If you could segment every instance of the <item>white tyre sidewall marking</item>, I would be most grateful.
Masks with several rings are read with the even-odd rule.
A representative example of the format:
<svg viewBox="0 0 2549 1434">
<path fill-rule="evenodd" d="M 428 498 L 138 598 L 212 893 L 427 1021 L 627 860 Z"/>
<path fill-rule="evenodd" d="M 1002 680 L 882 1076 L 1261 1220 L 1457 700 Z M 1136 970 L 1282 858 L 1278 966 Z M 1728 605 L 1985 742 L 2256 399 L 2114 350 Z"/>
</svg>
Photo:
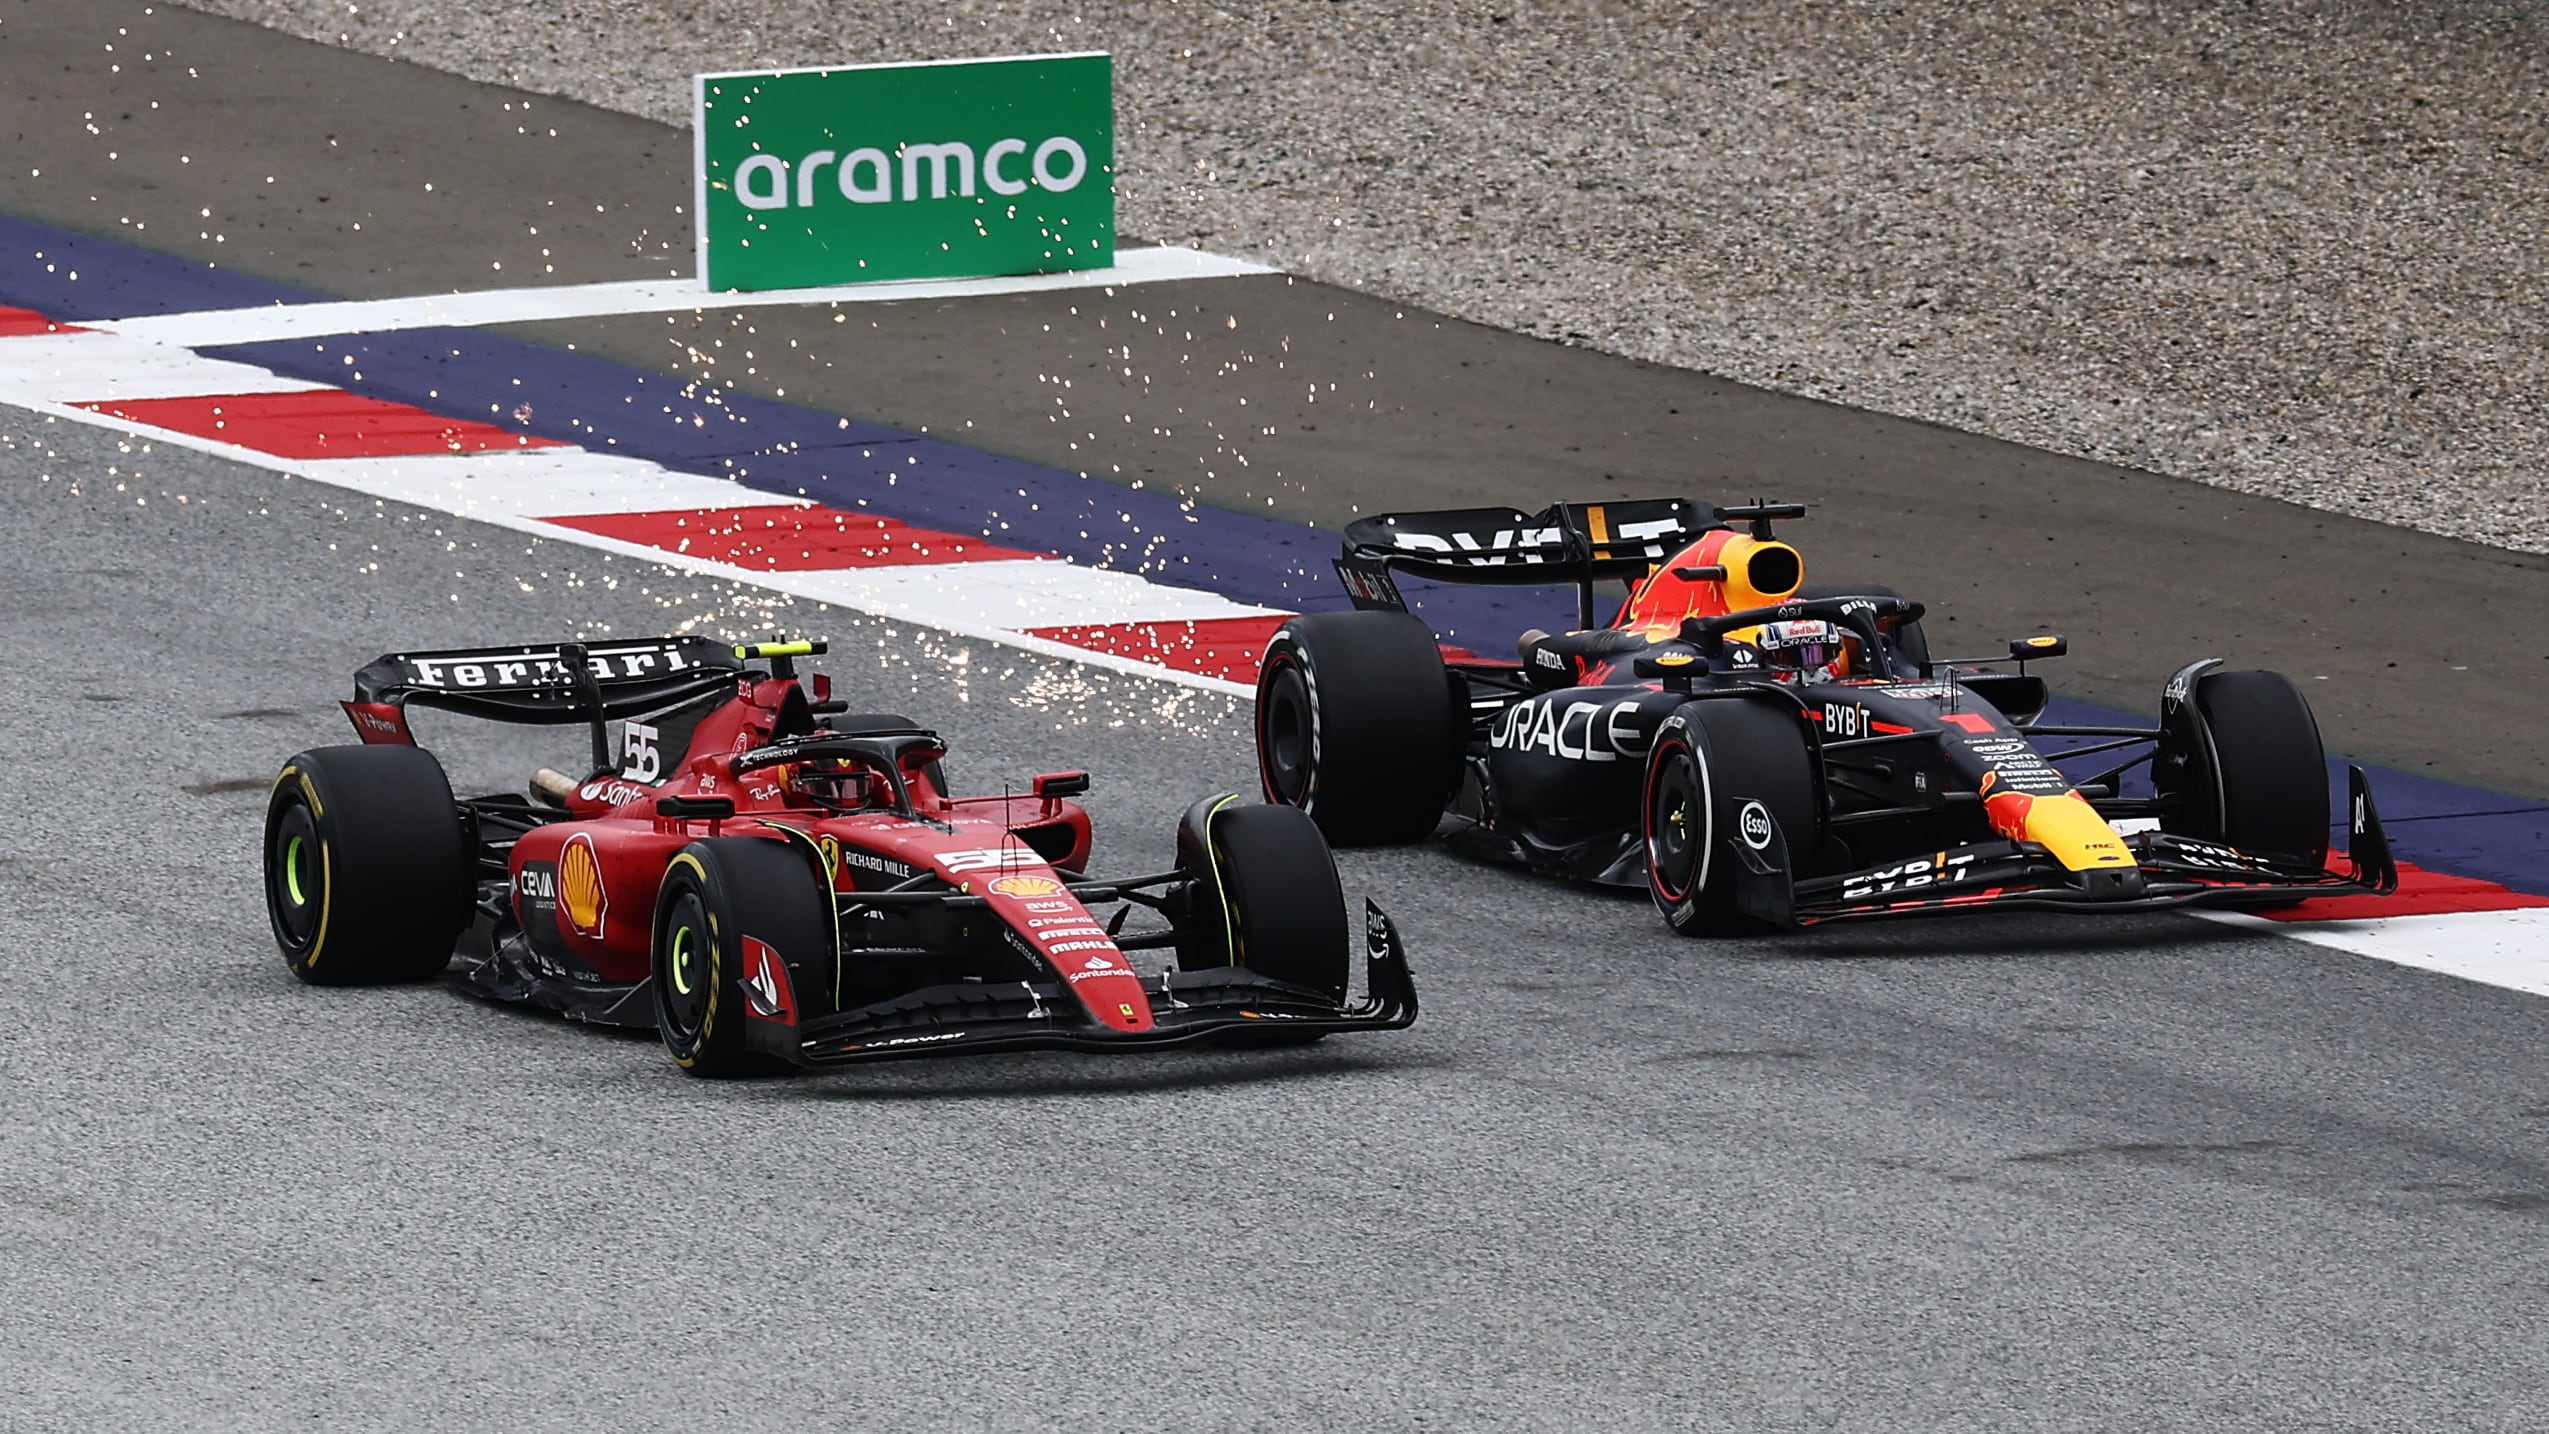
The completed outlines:
<svg viewBox="0 0 2549 1434">
<path fill-rule="evenodd" d="M 1292 666 L 1300 674 L 1304 691 L 1307 728 L 1304 772 L 1297 806 L 1303 812 L 1314 815 L 1321 771 L 1320 706 L 1317 695 L 1317 682 L 1307 648 L 1287 636 L 1278 635 L 1268 654 L 1266 665 L 1270 666 L 1278 655 L 1288 655 Z M 1260 752 L 1261 767 L 1268 766 L 1267 753 Z M 1258 719 L 1262 726 L 1264 715 L 1262 704 Z M 1272 782 L 1261 780 L 1261 784 L 1271 789 Z"/>
<path fill-rule="evenodd" d="M 1689 748 L 1694 769 L 1698 777 L 1698 809 L 1700 813 L 1699 860 L 1690 889 L 1690 901 L 1694 909 L 1706 894 L 1713 861 L 1714 833 L 1714 809 L 1713 780 L 1701 730 L 1694 724 Z"/>
</svg>

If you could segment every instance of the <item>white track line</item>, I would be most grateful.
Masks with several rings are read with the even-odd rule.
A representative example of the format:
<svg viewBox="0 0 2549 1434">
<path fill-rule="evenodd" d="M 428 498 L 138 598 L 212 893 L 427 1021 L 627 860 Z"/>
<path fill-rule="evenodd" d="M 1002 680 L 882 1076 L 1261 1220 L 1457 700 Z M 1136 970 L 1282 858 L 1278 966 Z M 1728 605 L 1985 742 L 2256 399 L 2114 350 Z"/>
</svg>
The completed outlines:
<svg viewBox="0 0 2549 1434">
<path fill-rule="evenodd" d="M 284 377 L 252 365 L 203 357 L 183 348 L 174 348 L 112 332 L 91 331 L 5 337 L 6 364 L 0 366 L 0 399 L 52 399 L 70 396 L 89 401 L 191 397 L 212 394 L 293 392 L 317 389 L 324 385 Z"/>
<path fill-rule="evenodd" d="M 389 499 L 467 517 L 500 513 L 533 518 L 586 516 L 619 513 L 759 507 L 806 507 L 806 501 L 750 489 L 734 482 L 670 470 L 650 461 L 572 448 L 548 448 L 513 452 L 295 461 L 289 466 L 302 476 Z"/>
<path fill-rule="evenodd" d="M 92 322 L 89 327 L 176 347 L 205 347 L 320 336 L 444 327 L 469 327 L 636 314 L 773 306 L 892 302 L 1125 286 L 1182 280 L 1278 273 L 1267 265 L 1193 249 L 1154 247 L 1120 251 L 1113 267 L 1060 273 L 963 279 L 896 281 L 777 291 L 709 292 L 695 279 L 666 279 L 482 291 L 379 300 L 327 302 L 158 315 Z"/>
<path fill-rule="evenodd" d="M 2281 922 L 2235 912 L 2197 912 L 2214 921 L 2271 933 L 2373 959 L 2536 995 L 2549 996 L 2549 907 L 2503 911 L 2427 914 L 2352 921 Z"/>
<path fill-rule="evenodd" d="M 1275 615 L 1277 610 L 1238 604 L 1209 592 L 1154 583 L 1137 575 L 1054 560 L 991 559 L 973 562 L 822 569 L 793 573 L 801 591 L 841 605 L 935 626 L 989 630 L 1152 622 L 1174 622 Z"/>
</svg>

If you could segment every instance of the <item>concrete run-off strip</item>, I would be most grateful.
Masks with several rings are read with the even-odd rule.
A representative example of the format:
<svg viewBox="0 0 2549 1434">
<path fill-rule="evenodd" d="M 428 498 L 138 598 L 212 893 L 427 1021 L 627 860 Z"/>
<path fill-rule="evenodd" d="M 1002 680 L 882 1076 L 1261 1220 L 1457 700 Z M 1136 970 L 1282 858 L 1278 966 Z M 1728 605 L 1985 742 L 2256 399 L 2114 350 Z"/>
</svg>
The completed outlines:
<svg viewBox="0 0 2549 1434">
<path fill-rule="evenodd" d="M 705 290 L 694 280 L 646 280 L 500 289 L 390 299 L 294 302 L 281 300 L 269 305 L 153 315 L 103 322 L 96 327 L 171 346 L 200 347 L 334 335 L 482 326 L 643 314 L 931 300 L 1121 287 L 1164 282 L 1274 273 L 1270 266 L 1191 249 L 1157 246 L 1120 251 L 1117 264 L 1101 269 L 957 279 L 894 281 L 820 288 L 746 292 Z"/>
</svg>

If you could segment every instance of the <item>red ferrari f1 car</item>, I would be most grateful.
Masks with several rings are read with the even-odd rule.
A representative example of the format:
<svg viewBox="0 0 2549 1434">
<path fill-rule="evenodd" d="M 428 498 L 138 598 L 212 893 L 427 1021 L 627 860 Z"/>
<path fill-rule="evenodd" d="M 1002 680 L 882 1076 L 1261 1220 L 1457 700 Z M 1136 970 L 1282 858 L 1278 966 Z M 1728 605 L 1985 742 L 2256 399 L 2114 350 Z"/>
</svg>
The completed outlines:
<svg viewBox="0 0 2549 1434">
<path fill-rule="evenodd" d="M 1807 588 L 1799 552 L 1773 535 L 1772 521 L 1802 517 L 1799 504 L 1718 508 L 1667 499 L 1371 516 L 1348 525 L 1338 571 L 1358 610 L 1296 617 L 1274 635 L 1260 673 L 1256 739 L 1266 798 L 1303 809 L 1338 844 L 1417 841 L 1449 818 L 1447 840 L 1475 854 L 1577 879 L 1646 887 L 1675 930 L 1696 935 L 1754 921 L 1780 926 L 1991 907 L 2097 912 L 2198 904 L 2253 905 L 2395 890 L 2397 877 L 2362 768 L 2349 771 L 2349 871 L 2329 871 L 2330 797 L 2319 734 L 2306 701 L 2283 676 L 2191 662 L 2165 684 L 2156 726 L 2066 726 L 2043 720 L 2050 694 L 2027 663 L 2064 654 L 2060 636 L 2023 637 L 1989 659 L 1933 661 L 1916 602 L 1869 583 Z M 1394 572 L 1449 583 L 1576 585 L 1579 631 L 1523 634 L 1518 663 L 1445 653 L 1398 593 Z M 1595 584 L 1627 583 L 1615 618 L 1596 623 Z"/>
<path fill-rule="evenodd" d="M 602 1022 L 654 1028 L 683 1069 L 710 1076 L 955 1050 L 1149 1048 L 1210 1039 L 1274 1044 L 1411 1024 L 1417 995 L 1392 922 L 1366 902 L 1363 998 L 1352 999 L 1350 934 L 1338 877 L 1322 835 L 1299 811 L 1216 796 L 1195 803 L 1178 826 L 1175 870 L 1092 880 L 1085 773 L 1046 773 L 1023 795 L 951 796 L 943 774 L 944 741 L 899 715 L 849 715 L 822 675 L 800 682 L 794 661 L 824 651 L 820 641 L 726 645 L 688 638 L 387 655 L 359 671 L 347 712 L 364 744 L 305 750 L 283 764 L 266 812 L 264 880 L 273 933 L 292 972 L 315 985 L 422 981 L 448 969 L 466 991 Z M 408 709 L 439 708 L 514 723 L 590 725 L 593 774 L 580 781 L 543 768 L 529 794 L 454 798 L 439 760 L 415 744 Z M 1176 969 L 1144 974 L 1134 953 L 1173 951 Z M 1128 931 L 1136 906 L 1159 920 Z"/>
</svg>

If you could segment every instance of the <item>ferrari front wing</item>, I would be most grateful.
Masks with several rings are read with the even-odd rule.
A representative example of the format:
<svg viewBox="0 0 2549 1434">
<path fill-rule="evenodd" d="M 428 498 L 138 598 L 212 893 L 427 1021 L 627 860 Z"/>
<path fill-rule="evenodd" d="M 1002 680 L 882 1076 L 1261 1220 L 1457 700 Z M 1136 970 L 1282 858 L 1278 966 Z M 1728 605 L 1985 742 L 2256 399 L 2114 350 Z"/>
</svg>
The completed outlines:
<svg viewBox="0 0 2549 1434">
<path fill-rule="evenodd" d="M 792 1048 L 778 1053 L 799 1066 L 814 1067 L 942 1053 L 1058 1049 L 1117 1051 L 1172 1047 L 1248 1033 L 1309 1036 L 1407 1027 L 1419 1013 L 1415 986 L 1394 925 L 1378 907 L 1366 902 L 1365 996 L 1359 1001 L 1331 1000 L 1325 993 L 1277 981 L 1240 967 L 1168 972 L 1142 981 L 1153 1014 L 1150 1029 L 1131 1034 L 1094 1022 L 1059 980 L 931 986 L 853 1010 L 808 1019 L 796 1028 Z"/>
</svg>

